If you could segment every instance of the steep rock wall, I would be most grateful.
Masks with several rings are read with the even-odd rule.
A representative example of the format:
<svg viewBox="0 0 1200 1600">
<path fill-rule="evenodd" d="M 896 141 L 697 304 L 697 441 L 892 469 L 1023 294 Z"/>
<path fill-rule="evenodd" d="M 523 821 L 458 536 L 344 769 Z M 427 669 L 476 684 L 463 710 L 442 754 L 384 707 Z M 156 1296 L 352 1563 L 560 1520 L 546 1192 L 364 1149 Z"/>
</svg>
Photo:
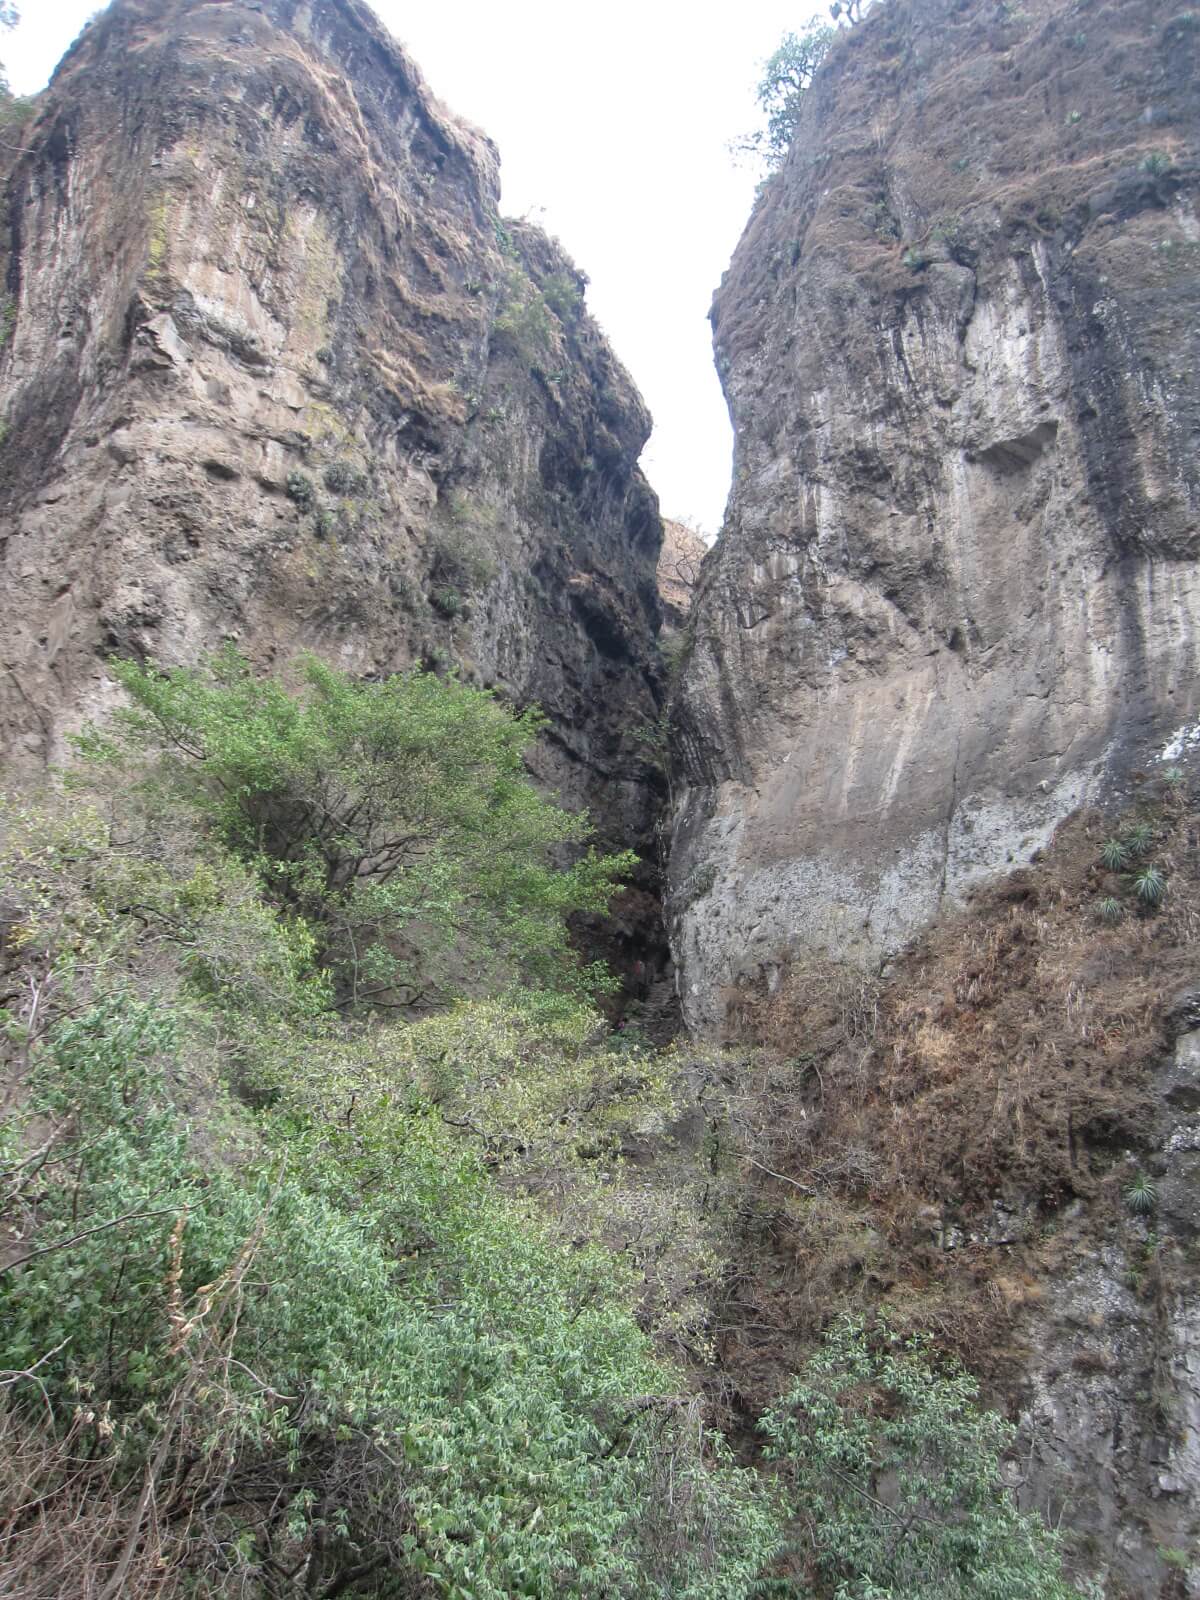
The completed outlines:
<svg viewBox="0 0 1200 1600">
<path fill-rule="evenodd" d="M 1200 628 L 1200 221 L 1196 213 L 1200 30 L 1178 5 L 1034 0 L 1022 9 L 970 0 L 891 0 L 838 42 L 806 98 L 788 161 L 766 186 L 713 306 L 717 358 L 736 428 L 735 475 L 723 536 L 705 565 L 674 722 L 679 766 L 669 904 L 686 1015 L 694 1026 L 718 1026 L 731 988 L 767 980 L 805 951 L 876 964 L 975 883 L 1028 857 L 1081 801 L 1117 799 L 1125 776 L 1200 716 L 1197 645 Z"/>
<path fill-rule="evenodd" d="M 263 666 L 310 648 L 356 674 L 451 663 L 520 704 L 538 700 L 552 719 L 541 774 L 622 843 L 649 839 L 660 783 L 629 732 L 657 718 L 655 566 L 662 532 L 655 502 L 635 463 L 650 427 L 646 409 L 583 306 L 584 280 L 557 246 L 531 226 L 501 222 L 496 149 L 435 101 L 416 68 L 359 0 L 117 0 L 73 46 L 9 161 L 2 260 L 6 336 L 0 355 L 0 562 L 6 605 L 0 720 L 9 770 L 58 755 L 63 732 L 110 703 L 104 656 L 114 650 L 177 663 L 232 637 Z"/>
</svg>

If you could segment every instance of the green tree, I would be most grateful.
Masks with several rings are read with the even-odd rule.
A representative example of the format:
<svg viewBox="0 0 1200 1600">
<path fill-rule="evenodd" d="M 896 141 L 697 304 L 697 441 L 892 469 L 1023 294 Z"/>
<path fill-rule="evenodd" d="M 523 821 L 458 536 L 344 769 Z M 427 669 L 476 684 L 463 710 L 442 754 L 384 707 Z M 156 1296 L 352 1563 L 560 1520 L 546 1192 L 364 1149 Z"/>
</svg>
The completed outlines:
<svg viewBox="0 0 1200 1600">
<path fill-rule="evenodd" d="M 1002 1417 L 979 1406 L 976 1380 L 959 1367 L 938 1361 L 923 1341 L 901 1338 L 884 1324 L 869 1334 L 859 1321 L 840 1320 L 790 1390 L 760 1424 L 769 1441 L 768 1453 L 784 1464 L 798 1518 L 805 1530 L 819 1593 L 841 1600 L 1056 1600 L 1078 1600 L 1078 1593 L 1064 1577 L 1057 1541 L 1039 1517 L 1020 1512 L 1000 1468 L 1015 1431 Z"/>
<path fill-rule="evenodd" d="M 838 30 L 813 20 L 800 36 L 789 31 L 766 62 L 756 93 L 757 102 L 766 119 L 766 125 L 736 142 L 735 149 L 764 163 L 768 172 L 774 172 L 780 167 L 791 145 L 802 101 Z"/>
<path fill-rule="evenodd" d="M 536 708 L 513 714 L 488 693 L 417 670 L 374 683 L 356 682 L 312 657 L 302 661 L 295 691 L 277 679 L 257 677 L 236 650 L 226 649 L 198 667 L 163 671 L 125 661 L 112 668 L 131 700 L 103 733 L 93 729 L 76 741 L 82 754 L 127 776 L 132 762 L 150 806 L 177 805 L 199 816 L 218 843 L 256 871 L 270 899 L 313 925 L 343 1005 L 364 1002 L 408 1006 L 510 980 L 575 991 L 603 984 L 601 972 L 580 968 L 568 944 L 565 919 L 574 912 L 603 912 L 632 856 L 579 853 L 591 831 L 585 816 L 571 815 L 538 794 L 522 759 L 545 722 Z M 564 851 L 579 855 L 573 865 L 560 865 Z"/>
</svg>

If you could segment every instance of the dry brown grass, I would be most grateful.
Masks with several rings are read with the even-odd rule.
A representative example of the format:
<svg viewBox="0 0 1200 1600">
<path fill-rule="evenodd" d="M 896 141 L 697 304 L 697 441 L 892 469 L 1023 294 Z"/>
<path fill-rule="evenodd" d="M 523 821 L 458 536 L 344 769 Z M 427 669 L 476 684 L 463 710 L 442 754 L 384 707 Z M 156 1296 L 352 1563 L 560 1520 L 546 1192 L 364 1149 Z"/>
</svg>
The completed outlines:
<svg viewBox="0 0 1200 1600">
<path fill-rule="evenodd" d="M 1082 812 L 1063 826 L 1042 859 L 982 892 L 918 943 L 881 979 L 826 965 L 793 970 L 771 995 L 747 988 L 730 998 L 734 1030 L 793 1072 L 793 1092 L 761 1119 L 741 1251 L 720 1316 L 727 1388 L 746 1408 L 758 1408 L 835 1313 L 886 1306 L 900 1324 L 928 1330 L 986 1376 L 1001 1380 L 1016 1367 L 1011 1333 L 1021 1310 L 1038 1297 L 1052 1265 L 1038 1238 L 1042 1224 L 1073 1198 L 1091 1202 L 1087 1228 L 1108 1225 L 1125 1154 L 1146 1147 L 1154 1134 L 1153 1068 L 1164 1052 L 1170 1001 L 1194 976 L 1200 901 L 1197 816 L 1180 794 L 1147 783 L 1140 804 L 1120 820 Z M 1167 874 L 1168 894 L 1159 912 L 1139 909 L 1128 878 L 1106 872 L 1098 858 L 1106 837 L 1148 821 L 1154 837 L 1146 856 Z M 1125 912 L 1117 925 L 1105 924 L 1098 905 L 1108 894 L 1120 897 Z"/>
</svg>

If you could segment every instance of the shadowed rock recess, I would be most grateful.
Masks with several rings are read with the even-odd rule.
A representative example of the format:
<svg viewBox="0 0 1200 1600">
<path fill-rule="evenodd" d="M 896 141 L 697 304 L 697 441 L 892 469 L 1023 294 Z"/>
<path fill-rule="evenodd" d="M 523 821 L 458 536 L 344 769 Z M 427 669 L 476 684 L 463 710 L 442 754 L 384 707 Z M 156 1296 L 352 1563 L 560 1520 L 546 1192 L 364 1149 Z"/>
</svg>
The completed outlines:
<svg viewBox="0 0 1200 1600">
<path fill-rule="evenodd" d="M 679 765 L 669 907 L 686 1017 L 694 1027 L 718 1025 L 738 988 L 776 982 L 791 960 L 813 952 L 875 966 L 979 882 L 1028 859 L 1076 806 L 1119 798 L 1127 778 L 1200 717 L 1197 647 L 1200 624 L 1200 225 L 1196 214 L 1200 39 L 1192 14 L 1175 5 L 1034 0 L 1027 6 L 893 0 L 839 39 L 808 95 L 785 166 L 766 184 L 712 308 L 718 363 L 736 429 L 735 476 L 723 536 L 705 566 L 674 718 Z"/>
<path fill-rule="evenodd" d="M 655 566 L 662 534 L 655 499 L 635 465 L 651 424 L 640 398 L 583 306 L 584 277 L 538 229 L 498 217 L 498 155 L 490 141 L 439 106 L 411 61 L 357 0 L 116 0 L 71 49 L 8 163 L 2 269 L 8 336 L 0 353 L 0 523 L 6 617 L 0 715 L 8 762 L 32 766 L 60 753 L 62 733 L 111 703 L 103 658 L 114 651 L 177 664 L 231 637 L 262 666 L 309 648 L 357 675 L 452 663 L 520 705 L 537 700 L 552 719 L 540 774 L 575 807 L 589 804 L 605 840 L 647 841 L 661 783 L 629 731 L 657 717 Z"/>
</svg>

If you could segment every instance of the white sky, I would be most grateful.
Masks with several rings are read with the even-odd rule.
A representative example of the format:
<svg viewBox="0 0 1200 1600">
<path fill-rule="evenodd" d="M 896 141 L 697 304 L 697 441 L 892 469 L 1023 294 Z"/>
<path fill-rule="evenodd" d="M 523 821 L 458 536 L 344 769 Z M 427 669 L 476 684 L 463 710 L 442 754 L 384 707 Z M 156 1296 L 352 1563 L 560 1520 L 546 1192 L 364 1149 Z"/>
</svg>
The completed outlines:
<svg viewBox="0 0 1200 1600">
<path fill-rule="evenodd" d="M 799 32 L 817 8 L 808 0 L 746 0 L 706 22 L 702 8 L 672 0 L 617 0 L 589 7 L 557 0 L 429 0 L 417 7 L 400 0 L 375 0 L 377 13 L 414 54 L 438 98 L 485 130 L 500 145 L 504 212 L 531 215 L 560 239 L 591 280 L 587 301 L 650 405 L 656 426 L 642 463 L 669 516 L 694 518 L 710 536 L 719 527 L 729 480 L 732 435 L 712 359 L 706 312 L 750 209 L 756 174 L 733 165 L 725 145 L 755 124 L 754 90 L 761 64 L 787 29 Z M 28 94 L 40 88 L 98 0 L 20 0 L 25 20 L 0 45 L 13 88 Z"/>
</svg>

